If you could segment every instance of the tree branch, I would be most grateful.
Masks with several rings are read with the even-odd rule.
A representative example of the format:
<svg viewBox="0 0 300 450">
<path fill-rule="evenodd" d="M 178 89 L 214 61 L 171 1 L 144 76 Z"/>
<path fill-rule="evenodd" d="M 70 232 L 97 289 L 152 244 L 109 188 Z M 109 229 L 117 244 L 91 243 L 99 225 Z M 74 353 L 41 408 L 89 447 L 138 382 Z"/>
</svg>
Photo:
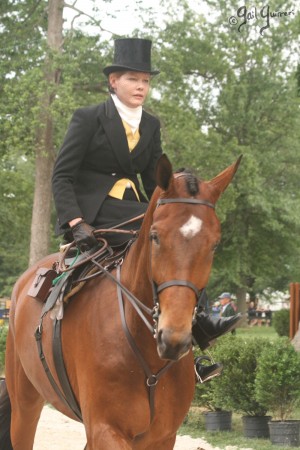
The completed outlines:
<svg viewBox="0 0 300 450">
<path fill-rule="evenodd" d="M 94 92 L 101 93 L 107 93 L 107 85 L 104 86 L 100 83 L 96 83 L 98 84 L 83 84 L 85 85 L 80 84 L 76 84 L 74 85 L 74 89 L 80 91 Z"/>
<path fill-rule="evenodd" d="M 73 27 L 73 26 L 76 19 L 81 16 L 84 16 L 90 19 L 94 25 L 98 26 L 102 31 L 110 32 L 111 34 L 111 31 L 103 28 L 101 25 L 101 21 L 97 20 L 93 17 L 85 12 L 76 7 L 77 0 L 75 0 L 72 5 L 65 2 L 63 4 L 64 8 L 68 8 L 76 12 L 77 13 L 72 20 L 71 25 L 71 30 L 75 29 Z"/>
<path fill-rule="evenodd" d="M 199 76 L 207 80 L 212 80 L 216 78 L 216 76 L 214 75 L 208 75 L 208 72 L 202 72 L 196 69 L 195 70 L 185 71 L 184 74 L 187 75 L 192 75 Z"/>
<path fill-rule="evenodd" d="M 23 23 L 26 23 L 34 14 L 37 9 L 41 3 L 42 0 L 38 0 L 34 6 L 33 4 L 33 7 L 29 11 L 27 16 L 24 20 Z"/>
</svg>

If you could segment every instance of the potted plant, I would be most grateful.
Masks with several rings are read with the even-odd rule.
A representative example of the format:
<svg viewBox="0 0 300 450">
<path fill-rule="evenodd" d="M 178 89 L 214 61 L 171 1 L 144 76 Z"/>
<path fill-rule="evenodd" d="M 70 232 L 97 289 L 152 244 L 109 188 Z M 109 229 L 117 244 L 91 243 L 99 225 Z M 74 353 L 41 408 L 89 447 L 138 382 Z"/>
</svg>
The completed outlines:
<svg viewBox="0 0 300 450">
<path fill-rule="evenodd" d="M 272 444 L 278 444 L 288 446 L 300 446 L 300 420 L 291 420 L 293 412 L 300 404 L 300 356 L 287 338 L 283 337 L 273 341 L 271 346 L 263 350 L 259 356 L 257 372 L 255 383 L 255 396 L 258 402 L 270 410 L 273 414 L 274 420 L 269 422 L 270 436 Z"/>
<path fill-rule="evenodd" d="M 196 393 L 195 398 L 197 405 L 202 407 L 205 409 L 204 413 L 205 424 L 206 430 L 211 432 L 222 431 L 231 431 L 232 421 L 232 412 L 223 409 L 221 400 L 215 396 L 215 388 L 217 384 L 220 377 L 217 378 L 203 384 L 196 384 Z"/>
<path fill-rule="evenodd" d="M 270 345 L 270 341 L 262 338 L 246 339 L 236 336 L 229 335 L 218 342 L 216 346 L 212 351 L 215 359 L 223 363 L 224 367 L 222 376 L 218 378 L 215 390 L 215 397 L 221 400 L 224 408 L 229 409 L 243 415 L 243 427 L 245 437 L 254 438 L 269 438 L 269 430 L 268 423 L 271 417 L 266 415 L 268 408 L 260 403 L 255 397 L 255 381 L 257 369 L 257 359 L 261 352 Z"/>
</svg>

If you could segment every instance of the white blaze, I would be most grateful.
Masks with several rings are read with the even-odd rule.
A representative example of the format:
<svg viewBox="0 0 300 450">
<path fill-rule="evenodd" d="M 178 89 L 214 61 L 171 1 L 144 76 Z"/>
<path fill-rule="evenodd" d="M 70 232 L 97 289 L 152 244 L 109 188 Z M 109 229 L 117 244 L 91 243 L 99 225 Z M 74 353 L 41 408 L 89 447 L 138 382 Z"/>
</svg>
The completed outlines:
<svg viewBox="0 0 300 450">
<path fill-rule="evenodd" d="M 192 215 L 189 219 L 184 225 L 180 227 L 180 231 L 183 236 L 188 239 L 190 239 L 200 232 L 202 225 L 202 220 Z"/>
</svg>

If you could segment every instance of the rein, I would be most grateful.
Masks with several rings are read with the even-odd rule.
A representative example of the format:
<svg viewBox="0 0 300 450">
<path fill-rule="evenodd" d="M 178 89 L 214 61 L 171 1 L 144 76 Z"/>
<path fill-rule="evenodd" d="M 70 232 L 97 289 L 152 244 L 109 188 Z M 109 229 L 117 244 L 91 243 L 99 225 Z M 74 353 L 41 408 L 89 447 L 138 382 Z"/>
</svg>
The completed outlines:
<svg viewBox="0 0 300 450">
<path fill-rule="evenodd" d="M 142 355 L 131 334 L 128 328 L 125 315 L 124 304 L 124 300 L 123 300 L 121 284 L 118 283 L 117 288 L 117 292 L 120 312 L 122 325 L 128 341 L 135 355 L 139 361 L 144 371 L 147 378 L 146 383 L 149 389 L 150 416 L 150 423 L 152 423 L 154 417 L 155 411 L 155 404 L 154 400 L 155 394 L 155 389 L 158 382 L 161 376 L 173 365 L 175 361 L 170 361 L 165 364 L 156 374 L 153 374 L 149 366 Z M 120 265 L 117 268 L 117 276 L 119 282 L 120 279 Z"/>
<path fill-rule="evenodd" d="M 127 325 L 125 315 L 123 294 L 124 294 L 155 339 L 157 332 L 158 320 L 160 311 L 158 295 L 164 290 L 172 286 L 180 286 L 187 287 L 193 290 L 196 296 L 197 302 L 193 319 L 194 320 L 197 310 L 201 303 L 205 288 L 199 289 L 191 282 L 187 280 L 172 280 L 164 282 L 158 285 L 152 280 L 153 299 L 154 307 L 151 309 L 145 305 L 121 283 L 121 268 L 123 257 L 117 266 L 117 278 L 109 272 L 109 267 L 105 267 L 95 259 L 108 247 L 104 239 L 100 239 L 104 245 L 99 251 L 90 255 L 88 259 L 96 266 L 100 269 L 97 275 L 102 273 L 114 282 L 117 287 L 117 293 L 122 325 L 126 336 L 132 350 L 144 370 L 146 377 L 146 383 L 149 389 L 150 419 L 150 423 L 152 423 L 155 412 L 154 398 L 156 386 L 160 378 L 176 361 L 169 361 L 154 375 L 143 357 L 130 332 Z M 80 421 L 82 421 L 80 408 L 74 395 L 64 365 L 61 345 L 60 330 L 61 320 L 56 320 L 54 328 L 54 336 L 53 347 L 56 370 L 62 387 L 62 392 L 51 373 L 43 352 L 42 341 L 43 318 L 51 308 L 48 300 L 44 306 L 40 323 L 35 333 L 40 358 L 48 378 L 54 390 L 63 403 L 70 408 Z M 181 198 L 167 199 L 160 198 L 157 202 L 157 207 L 168 204 L 174 203 L 178 203 L 207 206 L 214 209 L 216 207 L 211 203 L 204 200 Z M 60 263 L 62 273 L 72 273 Z M 152 316 L 154 323 L 154 327 L 145 315 Z M 79 261 L 72 268 L 73 270 L 84 262 Z M 58 289 L 60 283 L 65 280 L 59 279 L 56 288 Z M 105 232 L 113 230 L 101 230 Z"/>
<path fill-rule="evenodd" d="M 134 308 L 154 337 L 157 335 L 157 328 L 160 309 L 159 308 L 159 300 L 158 295 L 165 289 L 172 286 L 180 286 L 187 287 L 193 290 L 196 296 L 197 302 L 193 319 L 194 320 L 197 310 L 201 303 L 205 288 L 199 289 L 191 282 L 187 280 L 172 280 L 164 282 L 158 285 L 152 280 L 153 299 L 154 305 L 152 310 L 145 305 L 126 288 L 121 282 L 121 272 L 120 265 L 117 266 L 117 278 L 113 275 L 97 261 L 92 260 L 94 264 L 98 266 L 108 278 L 110 278 L 117 286 L 117 292 L 122 326 L 128 341 L 133 352 L 139 361 L 144 371 L 147 378 L 146 383 L 149 389 L 150 419 L 151 424 L 155 413 L 154 398 L 156 386 L 160 378 L 176 361 L 170 361 L 161 368 L 158 373 L 154 374 L 152 372 L 142 355 L 129 330 L 126 322 L 124 306 L 123 293 Z M 167 204 L 174 203 L 180 203 L 206 206 L 214 209 L 215 207 L 212 203 L 203 200 L 183 198 L 165 199 L 160 198 L 157 202 L 157 207 Z M 153 327 L 145 316 L 143 311 L 152 316 L 155 325 Z"/>
<path fill-rule="evenodd" d="M 146 376 L 146 383 L 149 390 L 150 420 L 152 424 L 155 412 L 155 402 L 154 402 L 156 386 L 160 378 L 176 361 L 169 361 L 155 374 L 153 374 L 149 366 L 145 360 L 128 328 L 125 315 L 123 293 L 134 308 L 149 330 L 155 337 L 156 327 L 153 327 L 145 316 L 143 311 L 152 316 L 155 321 L 155 308 L 151 309 L 146 306 L 125 287 L 121 282 L 121 263 L 117 267 L 117 278 L 113 275 L 103 266 L 97 260 L 92 260 L 95 265 L 109 278 L 117 285 L 117 292 L 120 314 L 122 326 L 130 346 L 132 350 L 142 367 Z"/>
<path fill-rule="evenodd" d="M 146 317 L 143 313 L 144 310 L 149 316 L 153 315 L 153 309 L 149 308 L 145 305 L 136 297 L 121 283 L 120 279 L 120 275 L 116 277 L 110 273 L 108 269 L 100 264 L 97 260 L 92 260 L 93 263 L 109 278 L 116 284 L 118 289 L 125 293 L 129 301 L 143 321 L 151 333 L 154 334 L 154 329 Z M 120 265 L 117 265 L 117 273 L 119 273 Z"/>
</svg>

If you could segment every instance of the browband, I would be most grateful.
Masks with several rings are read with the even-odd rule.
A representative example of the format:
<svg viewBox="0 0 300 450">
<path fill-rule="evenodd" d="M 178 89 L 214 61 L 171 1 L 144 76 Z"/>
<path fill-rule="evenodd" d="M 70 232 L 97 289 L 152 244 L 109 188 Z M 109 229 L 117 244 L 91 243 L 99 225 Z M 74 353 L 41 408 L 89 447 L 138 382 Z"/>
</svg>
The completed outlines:
<svg viewBox="0 0 300 450">
<path fill-rule="evenodd" d="M 207 206 L 211 208 L 215 209 L 215 205 L 210 202 L 204 200 L 187 198 L 170 198 L 166 199 L 162 198 L 159 198 L 157 202 L 157 207 L 161 205 L 172 203 L 180 203 L 195 204 Z"/>
</svg>

